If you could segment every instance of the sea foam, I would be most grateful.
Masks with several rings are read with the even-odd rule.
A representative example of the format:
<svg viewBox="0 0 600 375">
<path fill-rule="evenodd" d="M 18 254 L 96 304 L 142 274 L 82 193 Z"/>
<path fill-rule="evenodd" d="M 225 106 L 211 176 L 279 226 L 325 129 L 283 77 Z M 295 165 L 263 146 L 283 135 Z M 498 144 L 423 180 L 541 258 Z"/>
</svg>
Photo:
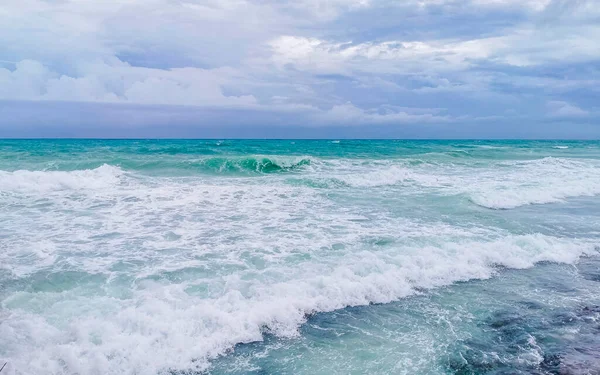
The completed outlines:
<svg viewBox="0 0 600 375">
<path fill-rule="evenodd" d="M 546 158 L 525 162 L 504 163 L 503 167 L 508 167 L 504 174 L 501 169 L 486 173 L 481 181 L 476 181 L 466 190 L 474 202 L 482 206 L 495 209 L 508 209 L 531 204 L 540 204 L 558 202 L 570 197 L 591 196 L 600 194 L 600 166 L 595 162 L 556 158 Z"/>
<path fill-rule="evenodd" d="M 521 161 L 503 161 L 491 162 L 474 168 L 471 163 L 425 163 L 414 165 L 404 160 L 364 162 L 360 164 L 348 162 L 331 170 L 320 170 L 312 177 L 316 181 L 335 181 L 330 186 L 336 186 L 335 180 L 347 186 L 358 188 L 395 187 L 400 194 L 412 194 L 435 193 L 441 195 L 466 195 L 474 204 L 493 209 L 509 209 L 532 204 L 540 204 L 560 202 L 569 197 L 593 196 L 600 193 L 600 165 L 597 161 L 548 157 L 540 159 Z"/>
<path fill-rule="evenodd" d="M 201 298 L 189 293 L 189 288 L 200 280 L 173 283 L 161 278 L 135 281 L 129 298 L 116 298 L 105 292 L 90 292 L 86 284 L 64 291 L 59 299 L 55 293 L 21 292 L 3 302 L 12 311 L 0 327 L 0 334 L 12 365 L 24 373 L 70 374 L 75 373 L 97 374 L 146 373 L 160 373 L 166 370 L 204 370 L 210 366 L 210 359 L 225 353 L 238 343 L 262 340 L 262 336 L 266 331 L 282 337 L 295 337 L 307 314 L 372 303 L 385 303 L 428 289 L 473 279 L 489 278 L 497 272 L 497 267 L 528 268 L 541 261 L 573 263 L 583 254 L 592 254 L 595 248 L 589 243 L 539 235 L 501 237 L 494 240 L 449 242 L 435 246 L 397 248 L 385 253 L 367 250 L 346 252 L 344 258 L 330 262 L 325 258 L 296 265 L 272 265 L 261 270 L 242 270 L 227 276 L 219 294 L 209 298 Z M 117 286 L 109 284 L 101 288 L 108 290 Z M 28 313 L 36 308 L 37 314 Z"/>
<path fill-rule="evenodd" d="M 0 354 L 8 363 L 6 374 L 158 374 L 207 370 L 215 357 L 229 353 L 237 344 L 263 340 L 265 334 L 294 339 L 309 315 L 353 306 L 386 303 L 459 282 L 492 277 L 506 268 L 525 269 L 541 262 L 576 264 L 582 256 L 596 254 L 597 238 L 567 231 L 571 222 L 547 223 L 548 232 L 538 233 L 540 217 L 521 221 L 516 229 L 496 217 L 505 213 L 477 209 L 476 204 L 490 208 L 513 208 L 536 203 L 558 202 L 577 196 L 600 194 L 600 169 L 596 160 L 549 157 L 527 160 L 476 160 L 435 155 L 412 158 L 267 156 L 279 169 L 257 170 L 257 162 L 267 165 L 263 157 L 191 157 L 176 165 L 192 165 L 182 175 L 107 165 L 88 170 L 56 171 L 0 171 L 0 299 Z M 232 161 L 250 164 L 242 173 L 221 173 L 222 161 Z M 214 167 L 197 169 L 198 160 L 212 160 Z M 419 202 L 403 212 L 404 202 Z M 435 201 L 445 197 L 443 211 Z M 293 183 L 300 179 L 323 184 Z"/>
<path fill-rule="evenodd" d="M 86 189 L 102 189 L 118 183 L 120 178 L 123 174 L 123 170 L 118 167 L 105 164 L 97 168 L 86 170 L 64 171 L 37 171 L 19 170 L 11 172 L 4 171 L 0 171 L 0 191 L 9 192 L 25 192 Z"/>
</svg>

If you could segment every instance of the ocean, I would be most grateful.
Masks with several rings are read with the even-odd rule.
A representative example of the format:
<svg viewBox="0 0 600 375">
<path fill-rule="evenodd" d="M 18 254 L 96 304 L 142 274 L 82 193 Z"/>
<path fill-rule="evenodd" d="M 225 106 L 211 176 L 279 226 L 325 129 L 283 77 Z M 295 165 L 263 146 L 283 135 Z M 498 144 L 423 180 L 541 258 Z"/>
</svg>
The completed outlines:
<svg viewBox="0 0 600 375">
<path fill-rule="evenodd" d="M 600 142 L 555 141 L 251 140 L 0 140 L 0 365 L 7 363 L 2 375 L 31 374 L 170 374 L 600 374 Z"/>
</svg>

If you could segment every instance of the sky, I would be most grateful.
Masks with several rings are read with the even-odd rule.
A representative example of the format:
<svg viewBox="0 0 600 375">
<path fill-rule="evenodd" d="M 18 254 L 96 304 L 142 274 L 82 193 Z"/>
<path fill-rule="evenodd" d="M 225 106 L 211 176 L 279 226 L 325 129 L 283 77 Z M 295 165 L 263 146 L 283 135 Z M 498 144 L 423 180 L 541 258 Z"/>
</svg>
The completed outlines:
<svg viewBox="0 0 600 375">
<path fill-rule="evenodd" d="M 0 5 L 0 137 L 112 137 L 329 138 L 600 138 L 600 0 L 107 0 L 1 0 Z"/>
</svg>

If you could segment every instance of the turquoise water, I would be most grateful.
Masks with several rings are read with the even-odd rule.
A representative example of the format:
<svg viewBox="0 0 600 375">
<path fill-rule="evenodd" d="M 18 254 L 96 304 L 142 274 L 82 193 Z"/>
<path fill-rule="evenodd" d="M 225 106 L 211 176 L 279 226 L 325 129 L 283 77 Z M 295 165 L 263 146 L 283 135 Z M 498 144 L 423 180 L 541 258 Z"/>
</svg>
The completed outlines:
<svg viewBox="0 0 600 375">
<path fill-rule="evenodd" d="M 600 256 L 600 142 L 534 141 L 424 141 L 64 140 L 2 140 L 0 144 L 0 363 L 9 362 L 1 374 L 593 374 L 600 372 Z"/>
</svg>

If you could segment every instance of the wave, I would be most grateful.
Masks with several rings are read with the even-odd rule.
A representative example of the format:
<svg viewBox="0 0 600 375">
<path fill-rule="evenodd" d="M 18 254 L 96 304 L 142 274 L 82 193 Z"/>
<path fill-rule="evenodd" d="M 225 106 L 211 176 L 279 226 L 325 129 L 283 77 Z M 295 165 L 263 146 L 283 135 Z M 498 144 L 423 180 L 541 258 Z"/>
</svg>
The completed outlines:
<svg viewBox="0 0 600 375">
<path fill-rule="evenodd" d="M 469 187 L 464 190 L 475 204 L 492 209 L 510 209 L 533 204 L 541 204 L 561 202 L 568 198 L 578 197 L 593 196 L 600 194 L 600 166 L 593 162 L 581 160 L 548 157 L 538 160 L 503 163 L 508 169 L 503 173 L 492 173 L 486 175 L 478 181 L 472 178 Z"/>
<path fill-rule="evenodd" d="M 423 173 L 406 167 L 396 165 L 387 167 L 372 169 L 363 173 L 354 173 L 335 176 L 332 180 L 341 182 L 341 183 L 351 187 L 371 187 L 390 186 L 405 183 L 417 184 L 421 186 L 435 186 L 439 185 L 441 176 Z"/>
<path fill-rule="evenodd" d="M 37 171 L 19 170 L 11 172 L 4 171 L 0 171 L 0 192 L 25 192 L 63 190 L 98 189 L 102 189 L 120 183 L 124 172 L 121 168 L 105 164 L 97 168 L 72 171 Z"/>
<path fill-rule="evenodd" d="M 205 173 L 212 174 L 264 174 L 282 172 L 288 172 L 300 170 L 316 162 L 316 159 L 310 157 L 278 156 L 261 156 L 263 155 L 239 156 L 230 155 L 228 156 L 205 156 L 201 158 L 194 159 L 190 158 L 181 159 L 175 158 L 156 158 L 149 160 L 112 160 L 111 164 L 119 165 L 127 170 L 142 172 L 142 173 L 174 175 Z"/>
<path fill-rule="evenodd" d="M 517 189 L 506 191 L 497 191 L 471 194 L 471 201 L 476 204 L 482 207 L 491 209 L 502 210 L 512 209 L 529 205 L 555 203 L 563 202 L 566 198 L 583 197 L 588 197 L 600 194 L 600 187 L 596 186 L 587 186 L 585 184 L 581 185 L 562 186 L 551 189 L 539 187 L 525 188 Z"/>
<path fill-rule="evenodd" d="M 504 150 L 512 148 L 509 146 L 505 146 L 487 145 L 474 145 L 473 147 L 475 148 L 493 150 Z"/>
<path fill-rule="evenodd" d="M 15 313 L 3 318 L 0 332 L 12 366 L 26 373 L 62 374 L 67 373 L 100 373 L 105 374 L 204 371 L 210 366 L 211 359 L 228 352 L 237 344 L 263 340 L 266 332 L 282 337 L 293 337 L 299 335 L 299 328 L 310 314 L 373 303 L 386 303 L 430 289 L 468 280 L 489 278 L 498 272 L 498 267 L 524 269 L 544 261 L 574 264 L 583 255 L 596 253 L 592 244 L 542 235 L 506 236 L 490 241 L 475 241 L 447 242 L 441 245 L 410 248 L 384 254 L 369 251 L 351 252 L 333 266 L 323 262 L 310 263 L 305 267 L 289 266 L 268 270 L 273 275 L 267 278 L 229 277 L 226 289 L 221 296 L 205 299 L 195 298 L 186 292 L 187 284 L 165 284 L 150 280 L 141 280 L 131 299 L 120 299 L 107 296 L 77 296 L 72 303 L 65 302 L 69 292 L 63 292 L 58 302 L 52 293 L 21 294 L 4 302 L 11 306 L 31 299 L 35 306 L 57 305 L 67 314 L 75 314 L 81 306 L 92 306 L 88 311 L 81 312 L 61 330 L 40 317 L 24 313 Z"/>
<path fill-rule="evenodd" d="M 215 173 L 255 173 L 264 174 L 296 171 L 312 164 L 314 160 L 310 158 L 258 157 L 214 157 L 193 161 L 162 161 L 153 163 L 142 161 L 129 161 L 122 163 L 126 170 L 114 165 L 104 164 L 96 168 L 66 171 L 32 171 L 28 170 L 6 171 L 0 171 L 0 192 L 15 191 L 27 192 L 36 191 L 100 189 L 115 185 L 122 182 L 127 170 L 134 171 L 155 173 L 164 170 L 169 171 L 178 170 Z"/>
<path fill-rule="evenodd" d="M 353 306 L 388 302 L 452 283 L 492 277 L 502 268 L 529 268 L 540 262 L 576 263 L 581 255 L 596 254 L 593 241 L 543 235 L 511 235 L 497 228 L 455 226 L 386 217 L 387 203 L 370 218 L 345 198 L 340 205 L 314 189 L 290 187 L 283 182 L 292 178 L 214 178 L 140 178 L 118 167 L 106 165 L 94 169 L 65 172 L 0 172 L 1 191 L 41 191 L 40 197 L 51 195 L 56 209 L 41 207 L 27 196 L 22 200 L 34 216 L 11 212 L 5 222 L 13 242 L 0 260 L 0 270 L 9 272 L 9 282 L 42 285 L 53 290 L 12 288 L 2 300 L 0 335 L 9 365 L 25 373 L 65 374 L 172 373 L 207 370 L 213 358 L 228 353 L 236 344 L 262 340 L 265 332 L 284 337 L 296 336 L 307 315 Z M 495 207 L 515 207 L 540 200 L 538 192 L 545 188 L 551 199 L 567 194 L 596 191 L 600 181 L 600 171 L 593 161 L 555 158 L 495 163 L 478 168 L 444 164 L 412 164 L 405 160 L 342 160 L 268 157 L 280 166 L 301 169 L 300 179 L 334 181 L 339 188 L 363 190 L 373 186 L 398 186 L 393 195 L 412 192 L 468 195 L 479 204 Z M 206 170 L 220 171 L 223 162 L 252 159 L 262 161 L 263 157 L 208 158 L 215 164 Z M 61 191 L 70 189 L 92 191 L 86 198 Z M 65 269 L 79 272 L 65 275 Z M 254 165 L 247 172 L 257 173 Z"/>
<path fill-rule="evenodd" d="M 474 204 L 491 209 L 511 209 L 526 205 L 562 202 L 568 198 L 600 195 L 600 165 L 594 161 L 551 157 L 526 161 L 503 161 L 476 168 L 444 163 L 415 163 L 411 160 L 379 161 L 369 160 L 360 162 L 348 160 L 324 161 L 307 157 L 272 157 L 252 156 L 248 157 L 213 157 L 187 162 L 186 169 L 223 174 L 231 173 L 258 174 L 274 174 L 288 172 L 303 172 L 296 182 L 314 188 L 354 188 L 400 186 L 407 193 L 422 192 L 421 188 L 427 188 L 429 192 L 444 195 L 466 195 Z M 0 192 L 43 192 L 65 190 L 97 190 L 124 184 L 130 175 L 120 167 L 105 164 L 93 169 L 66 171 L 0 171 Z"/>
<path fill-rule="evenodd" d="M 199 160 L 189 164 L 189 168 L 199 168 L 214 172 L 244 172 L 265 173 L 288 172 L 300 169 L 310 165 L 315 160 L 308 157 L 285 157 L 263 156 L 244 156 L 242 157 L 213 157 Z"/>
<path fill-rule="evenodd" d="M 321 188 L 336 188 L 395 187 L 396 192 L 409 195 L 426 193 L 448 196 L 465 196 L 472 202 L 480 206 L 492 209 L 511 209 L 527 205 L 561 202 L 568 198 L 600 195 L 600 163 L 594 160 L 547 157 L 546 158 L 522 161 L 493 161 L 478 164 L 434 163 L 415 162 L 412 160 L 368 161 L 360 163 L 346 161 L 337 166 L 327 165 L 325 169 L 321 168 L 314 174 L 304 177 L 297 181 L 310 187 Z"/>
</svg>

